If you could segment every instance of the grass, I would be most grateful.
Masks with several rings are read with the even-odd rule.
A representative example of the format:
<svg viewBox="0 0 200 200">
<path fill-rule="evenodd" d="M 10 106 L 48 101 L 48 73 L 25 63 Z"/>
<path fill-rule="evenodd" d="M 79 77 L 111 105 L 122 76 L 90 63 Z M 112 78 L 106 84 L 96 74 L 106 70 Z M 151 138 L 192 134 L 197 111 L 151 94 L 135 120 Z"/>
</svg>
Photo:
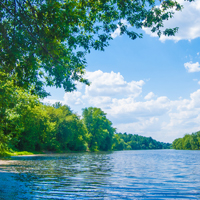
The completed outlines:
<svg viewBox="0 0 200 200">
<path fill-rule="evenodd" d="M 0 154 L 0 158 L 4 158 L 14 156 L 27 155 L 31 155 L 38 154 L 38 151 L 37 153 L 33 152 L 23 151 L 16 151 L 8 152 L 10 151 L 5 151 L 1 153 Z"/>
<path fill-rule="evenodd" d="M 47 154 L 62 153 L 60 154 L 67 153 L 73 153 L 88 152 L 88 150 L 84 151 L 73 151 L 69 150 L 61 151 L 62 150 L 54 151 L 30 151 L 32 152 L 24 151 L 20 151 L 9 149 L 8 151 L 0 152 L 0 159 L 9 159 L 9 157 L 14 156 L 28 155 L 43 154 Z"/>
<path fill-rule="evenodd" d="M 26 151 L 20 151 L 18 152 L 10 153 L 10 156 L 14 156 L 25 155 L 34 155 L 34 153 Z"/>
</svg>

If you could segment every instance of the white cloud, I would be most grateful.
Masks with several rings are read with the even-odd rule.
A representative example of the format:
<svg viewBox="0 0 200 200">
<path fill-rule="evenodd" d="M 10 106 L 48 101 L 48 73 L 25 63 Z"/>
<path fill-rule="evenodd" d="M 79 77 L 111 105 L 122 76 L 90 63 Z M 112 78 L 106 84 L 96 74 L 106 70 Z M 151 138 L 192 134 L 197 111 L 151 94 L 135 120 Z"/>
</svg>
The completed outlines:
<svg viewBox="0 0 200 200">
<path fill-rule="evenodd" d="M 82 106 L 82 108 L 88 105 L 99 107 L 108 108 L 110 104 L 111 104 L 116 101 L 115 100 L 119 99 L 126 98 L 134 99 L 140 95 L 142 91 L 142 87 L 145 83 L 143 80 L 135 81 L 128 82 L 124 80 L 124 78 L 120 73 L 116 73 L 112 71 L 110 73 L 104 72 L 100 71 L 102 70 L 98 70 L 94 72 L 87 72 L 85 76 L 91 83 L 91 85 L 89 86 L 82 85 L 78 85 L 77 91 L 72 92 L 68 93 L 65 93 L 64 97 L 64 101 L 66 105 L 67 104 L 72 107 L 77 106 Z"/>
<path fill-rule="evenodd" d="M 151 117 L 147 119 L 145 119 L 141 118 L 137 121 L 130 123 L 122 124 L 122 123 L 118 125 L 119 130 L 123 130 L 123 129 L 135 131 L 133 132 L 137 133 L 142 134 L 144 135 L 144 131 L 148 131 L 145 134 L 145 136 L 152 136 L 151 133 L 152 131 L 156 131 L 157 127 L 156 125 L 155 127 L 155 124 L 159 126 L 159 118 L 155 117 Z"/>
<path fill-rule="evenodd" d="M 155 97 L 155 94 L 153 92 L 149 92 L 144 98 L 146 100 L 153 99 L 151 98 Z"/>
<path fill-rule="evenodd" d="M 175 12 L 174 17 L 164 22 L 164 27 L 163 31 L 166 28 L 172 28 L 179 27 L 178 33 L 174 36 L 167 37 L 162 35 L 160 38 L 160 39 L 163 43 L 165 40 L 173 40 L 177 42 L 177 41 L 182 40 L 191 40 L 200 37 L 200 25 L 199 27 L 200 21 L 200 1 L 189 2 L 187 1 L 182 0 L 178 0 L 179 3 L 185 7 L 182 9 L 184 10 Z M 153 37 L 157 37 L 157 34 L 151 32 L 149 28 L 144 28 L 144 30 L 145 32 Z"/>
<path fill-rule="evenodd" d="M 199 62 L 194 63 L 190 62 L 186 62 L 188 63 L 184 63 L 184 67 L 186 68 L 189 73 L 195 72 L 199 72 L 200 70 L 200 66 Z"/>
<path fill-rule="evenodd" d="M 197 55 L 199 55 L 199 52 L 197 52 Z"/>
<path fill-rule="evenodd" d="M 165 113 L 169 110 L 169 105 L 168 107 L 167 103 L 169 100 L 168 98 L 163 96 L 164 97 L 160 97 L 155 100 L 152 100 L 144 102 L 136 101 L 132 98 L 131 97 L 127 98 L 119 99 L 113 99 L 111 106 L 110 104 L 111 109 L 109 111 L 110 115 L 115 116 L 122 116 L 128 114 L 130 115 L 131 114 L 133 119 L 140 117 L 147 117 L 156 116 L 160 116 Z"/>
<path fill-rule="evenodd" d="M 135 98 L 135 97 L 139 96 L 142 91 L 142 86 L 144 85 L 144 81 L 143 80 L 137 81 L 126 82 L 123 77 L 119 72 L 114 74 L 113 70 L 111 73 L 105 73 L 100 70 L 97 71 L 93 72 L 87 72 L 86 75 L 86 79 L 87 77 L 90 82 L 91 80 L 91 85 L 86 87 L 85 93 L 86 97 L 85 98 L 88 96 L 112 96 L 112 97 L 121 95 L 126 96 L 131 96 Z"/>
<path fill-rule="evenodd" d="M 200 108 L 200 89 L 196 91 L 191 94 L 190 95 L 191 100 L 190 107 L 193 108 Z"/>
<path fill-rule="evenodd" d="M 81 99 L 82 93 L 79 91 L 75 91 L 70 93 L 65 93 L 64 98 L 64 102 L 65 102 L 70 105 L 74 105 L 72 104 L 77 105 L 83 104 L 82 97 Z"/>
<path fill-rule="evenodd" d="M 58 100 L 54 99 L 50 99 L 46 98 L 40 101 L 44 102 L 43 103 L 52 105 L 53 104 L 57 103 L 55 102 L 61 102 L 59 103 L 65 104 L 65 102 L 63 101 Z"/>
<path fill-rule="evenodd" d="M 92 106 L 101 108 L 106 113 L 108 118 L 113 122 L 113 126 L 116 127 L 118 132 L 124 132 L 146 136 L 150 136 L 161 141 L 171 142 L 178 137 L 183 137 L 185 133 L 191 133 L 200 130 L 200 90 L 191 93 L 188 99 L 180 98 L 172 101 L 167 96 L 162 96 L 155 98 L 154 92 L 149 92 L 146 96 L 145 101 L 141 100 L 140 96 L 142 93 L 142 87 L 144 84 L 144 80 L 127 82 L 121 74 L 113 72 L 106 73 L 99 70 L 94 72 L 87 72 L 86 77 L 92 82 L 90 87 L 84 85 L 74 92 L 65 94 L 62 103 L 69 105 L 74 111 L 81 110 L 82 108 Z M 57 100 L 49 100 L 54 104 Z M 45 102 L 49 101 L 47 98 Z"/>
</svg>

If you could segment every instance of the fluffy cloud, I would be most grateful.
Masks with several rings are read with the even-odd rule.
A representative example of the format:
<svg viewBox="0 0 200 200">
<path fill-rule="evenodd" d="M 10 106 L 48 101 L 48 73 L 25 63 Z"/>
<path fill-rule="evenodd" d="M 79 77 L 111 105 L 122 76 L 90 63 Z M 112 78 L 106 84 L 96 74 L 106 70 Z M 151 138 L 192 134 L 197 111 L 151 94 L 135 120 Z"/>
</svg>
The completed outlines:
<svg viewBox="0 0 200 200">
<path fill-rule="evenodd" d="M 193 108 L 200 108 L 200 89 L 190 95 L 191 101 L 189 107 L 190 105 L 189 109 L 190 107 Z"/>
<path fill-rule="evenodd" d="M 155 97 L 155 94 L 153 92 L 149 92 L 144 98 L 146 100 L 147 100 L 151 99 Z"/>
<path fill-rule="evenodd" d="M 41 100 L 41 101 L 46 104 L 50 104 L 51 105 L 56 103 L 57 102 L 61 102 L 59 103 L 65 104 L 65 101 L 61 101 L 56 99 L 52 99 L 46 98 L 44 99 Z"/>
<path fill-rule="evenodd" d="M 182 40 L 191 40 L 200 37 L 200 25 L 199 27 L 200 21 L 200 14 L 199 16 L 200 10 L 200 1 L 189 2 L 187 1 L 182 0 L 178 0 L 179 3 L 184 6 L 183 10 L 181 11 L 175 12 L 174 17 L 164 22 L 164 28 L 170 28 L 179 27 L 179 29 L 178 33 L 174 36 L 167 37 L 162 35 L 160 38 L 160 40 L 164 42 L 166 40 L 173 40 L 177 42 L 177 41 Z M 151 32 L 149 28 L 144 28 L 144 30 L 145 32 L 153 37 L 157 37 L 157 34 Z"/>
<path fill-rule="evenodd" d="M 184 67 L 186 68 L 189 73 L 195 72 L 199 72 L 200 70 L 200 66 L 199 62 L 194 63 L 190 62 L 186 62 L 188 63 L 184 63 Z"/>
<path fill-rule="evenodd" d="M 133 98 L 129 97 L 130 98 L 118 99 L 113 99 L 112 103 L 110 106 L 109 113 L 112 117 L 119 116 L 123 116 L 129 114 L 134 121 L 140 117 L 145 117 L 160 116 L 166 113 L 169 109 L 169 104 L 168 106 L 169 99 L 166 97 L 160 97 L 155 100 L 148 101 L 144 102 L 140 101 L 135 101 Z"/>
<path fill-rule="evenodd" d="M 70 105 L 75 104 L 73 105 L 78 105 L 83 104 L 82 97 L 81 99 L 82 93 L 78 91 L 75 91 L 71 93 L 65 93 L 64 97 L 64 101 Z"/>
<path fill-rule="evenodd" d="M 108 108 L 110 104 L 112 104 L 117 100 L 126 97 L 126 101 L 128 101 L 127 99 L 131 99 L 131 101 L 133 100 L 140 95 L 142 91 L 142 87 L 145 83 L 143 80 L 127 82 L 125 81 L 123 76 L 118 72 L 118 73 L 113 72 L 113 71 L 109 73 L 105 73 L 100 70 L 97 71 L 93 72 L 87 72 L 85 76 L 91 83 L 91 85 L 89 86 L 78 85 L 77 91 L 76 91 L 69 93 L 65 93 L 64 98 L 64 102 L 70 106 L 74 107 L 72 106 L 82 105 L 83 107 L 88 103 L 93 106 L 104 107 Z"/>
<path fill-rule="evenodd" d="M 186 133 L 194 132 L 200 130 L 200 90 L 191 93 L 188 99 L 179 98 L 178 100 L 171 100 L 165 96 L 156 97 L 153 92 L 149 92 L 144 99 L 141 98 L 142 88 L 144 84 L 144 80 L 127 82 L 121 74 L 113 72 L 106 73 L 99 70 L 94 72 L 87 72 L 86 77 L 92 82 L 90 87 L 82 85 L 78 87 L 78 90 L 71 93 L 65 93 L 63 103 L 69 105 L 74 111 L 78 111 L 81 115 L 81 108 L 92 106 L 98 107 L 107 113 L 108 118 L 113 122 L 113 126 L 116 127 L 118 132 L 124 132 L 143 135 L 144 136 L 150 136 L 158 140 L 163 141 L 172 142 L 176 137 L 181 137 Z M 57 100 L 49 100 L 53 103 Z M 44 102 L 48 102 L 47 98 Z"/>
<path fill-rule="evenodd" d="M 125 82 L 123 77 L 119 72 L 114 74 L 113 70 L 111 73 L 105 73 L 100 70 L 97 71 L 93 72 L 87 72 L 86 77 L 90 82 L 91 80 L 91 85 L 86 87 L 85 94 L 87 95 L 84 97 L 93 96 L 112 96 L 112 97 L 121 95 L 126 96 L 130 96 L 135 97 L 139 96 L 142 91 L 141 87 L 145 84 L 143 80 L 137 81 Z"/>
</svg>

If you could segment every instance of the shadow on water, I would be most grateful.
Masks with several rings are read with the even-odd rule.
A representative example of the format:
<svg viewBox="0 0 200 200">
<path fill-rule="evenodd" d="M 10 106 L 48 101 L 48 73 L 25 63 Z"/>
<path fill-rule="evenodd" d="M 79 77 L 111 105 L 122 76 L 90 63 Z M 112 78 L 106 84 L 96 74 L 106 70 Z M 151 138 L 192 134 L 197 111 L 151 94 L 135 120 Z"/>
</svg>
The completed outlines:
<svg viewBox="0 0 200 200">
<path fill-rule="evenodd" d="M 33 199 L 32 195 L 32 191 L 29 189 L 30 183 L 26 181 L 21 181 L 20 174 L 18 174 L 10 172 L 0 172 L 0 199 L 3 200 L 28 199 Z"/>
<path fill-rule="evenodd" d="M 57 154 L 37 156 L 21 156 L 12 158 L 15 162 L 9 165 L 0 167 L 4 172 L 0 172 L 0 199 L 6 199 L 6 193 L 10 194 L 12 198 L 7 199 L 63 199 L 200 199 L 200 151 L 185 151 L 163 150 L 152 150 L 150 151 L 132 151 L 110 152 L 88 153 L 79 153 Z M 6 185 L 12 182 L 10 186 Z"/>
</svg>

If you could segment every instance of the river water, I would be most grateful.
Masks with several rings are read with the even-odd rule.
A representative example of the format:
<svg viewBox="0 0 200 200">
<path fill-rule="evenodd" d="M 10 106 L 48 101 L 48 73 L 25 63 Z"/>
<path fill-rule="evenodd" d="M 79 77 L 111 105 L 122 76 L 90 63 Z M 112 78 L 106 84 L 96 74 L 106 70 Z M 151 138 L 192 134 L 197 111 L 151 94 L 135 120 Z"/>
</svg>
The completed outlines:
<svg viewBox="0 0 200 200">
<path fill-rule="evenodd" d="M 162 150 L 147 150 L 135 151 L 124 151 L 92 153 L 75 153 L 47 155 L 32 157 L 13 157 L 14 163 L 6 166 L 0 166 L 1 171 L 0 176 L 0 188 L 6 187 L 6 182 L 1 180 L 2 173 L 12 174 L 15 180 L 15 185 L 21 187 L 12 198 L 19 199 L 200 199 L 200 151 Z M 6 195 L 0 194 L 0 199 L 6 199 Z M 10 190 L 15 190 L 14 187 Z"/>
</svg>

